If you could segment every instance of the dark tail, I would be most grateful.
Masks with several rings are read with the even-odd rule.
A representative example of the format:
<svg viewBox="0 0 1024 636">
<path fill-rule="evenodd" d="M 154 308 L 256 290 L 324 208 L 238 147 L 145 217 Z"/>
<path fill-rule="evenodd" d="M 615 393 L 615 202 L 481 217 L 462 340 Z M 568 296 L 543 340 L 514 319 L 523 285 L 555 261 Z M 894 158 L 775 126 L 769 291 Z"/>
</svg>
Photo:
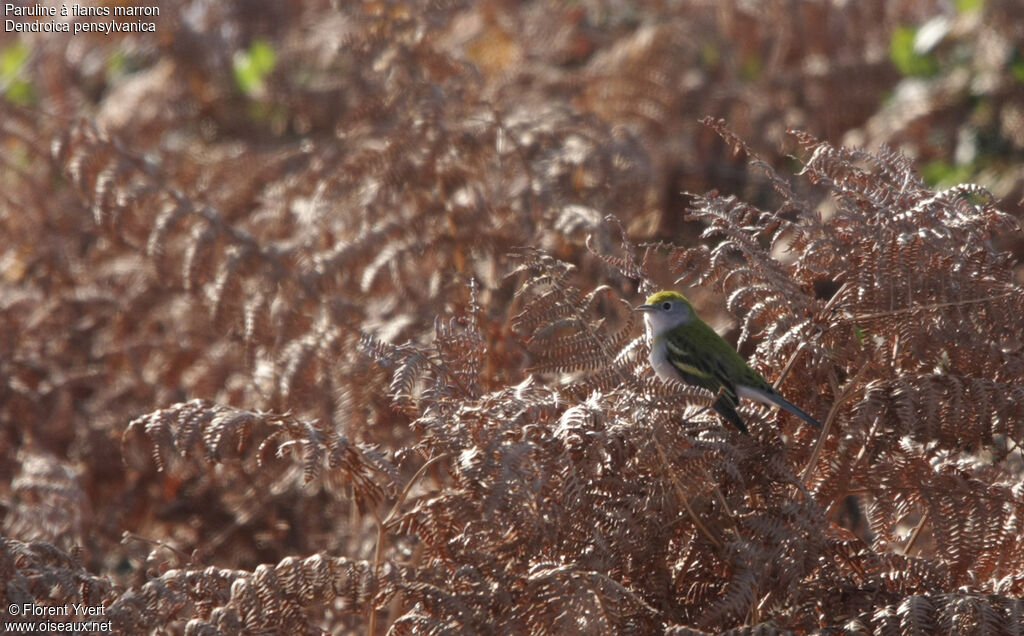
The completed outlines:
<svg viewBox="0 0 1024 636">
<path fill-rule="evenodd" d="M 822 427 L 820 423 L 814 418 L 800 408 L 776 393 L 771 394 L 772 401 L 777 405 L 795 415 L 816 428 L 821 429 Z"/>
<path fill-rule="evenodd" d="M 749 434 L 746 426 L 732 402 L 723 395 L 713 404 L 714 410 L 730 422 L 743 434 Z"/>
</svg>

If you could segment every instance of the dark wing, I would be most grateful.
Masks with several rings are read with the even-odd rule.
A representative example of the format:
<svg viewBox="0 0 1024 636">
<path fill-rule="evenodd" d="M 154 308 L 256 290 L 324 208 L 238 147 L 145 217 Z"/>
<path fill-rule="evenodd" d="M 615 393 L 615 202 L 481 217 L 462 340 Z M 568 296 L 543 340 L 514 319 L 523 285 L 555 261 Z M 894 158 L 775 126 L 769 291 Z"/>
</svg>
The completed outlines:
<svg viewBox="0 0 1024 636">
<path fill-rule="evenodd" d="M 698 356 L 687 339 L 666 337 L 668 360 L 687 383 L 704 388 L 715 394 L 721 393 L 713 405 L 714 410 L 725 418 L 744 434 L 748 434 L 747 427 L 737 411 L 738 397 L 736 387 L 728 375 L 718 362 L 719 358 L 712 356 Z"/>
</svg>

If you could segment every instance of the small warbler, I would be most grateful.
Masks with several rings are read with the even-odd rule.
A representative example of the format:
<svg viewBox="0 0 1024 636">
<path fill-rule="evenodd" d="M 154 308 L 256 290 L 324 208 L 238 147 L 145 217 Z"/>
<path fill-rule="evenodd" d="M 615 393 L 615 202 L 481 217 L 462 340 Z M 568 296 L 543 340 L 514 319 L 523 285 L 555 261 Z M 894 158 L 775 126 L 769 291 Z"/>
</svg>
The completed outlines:
<svg viewBox="0 0 1024 636">
<path fill-rule="evenodd" d="M 740 397 L 783 408 L 817 428 L 821 427 L 820 423 L 804 411 L 784 398 L 756 371 L 749 366 L 733 347 L 699 317 L 688 299 L 675 291 L 660 291 L 647 298 L 645 303 L 634 308 L 644 313 L 647 334 L 651 344 L 649 360 L 657 375 L 664 381 L 680 381 L 706 389 L 720 395 L 713 405 L 714 409 L 744 433 L 748 432 L 736 409 Z"/>
</svg>

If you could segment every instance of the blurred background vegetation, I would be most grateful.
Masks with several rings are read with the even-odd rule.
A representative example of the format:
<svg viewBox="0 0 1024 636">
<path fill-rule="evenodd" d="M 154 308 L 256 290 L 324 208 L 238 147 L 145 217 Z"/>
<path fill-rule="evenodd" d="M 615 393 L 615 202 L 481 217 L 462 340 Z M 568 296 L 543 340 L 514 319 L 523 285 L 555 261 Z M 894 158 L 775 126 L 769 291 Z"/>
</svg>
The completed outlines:
<svg viewBox="0 0 1024 636">
<path fill-rule="evenodd" d="M 500 104 L 528 101 L 594 115 L 637 136 L 652 161 L 651 169 L 661 186 L 656 207 L 674 217 L 684 191 L 701 192 L 716 188 L 740 193 L 750 179 L 743 161 L 724 151 L 716 137 L 696 123 L 703 116 L 722 118 L 753 147 L 780 156 L 794 144 L 784 133 L 791 126 L 830 142 L 872 148 L 889 143 L 917 161 L 928 184 L 938 187 L 971 180 L 991 189 L 1008 211 L 1019 213 L 1022 188 L 1024 54 L 1020 4 L 1011 0 L 937 0 L 842 2 L 496 2 L 318 2 L 298 4 L 229 1 L 216 9 L 195 1 L 161 7 L 156 34 L 62 36 L 6 33 L 0 35 L 0 90 L 7 101 L 51 117 L 94 117 L 107 129 L 147 152 L 172 151 L 186 142 L 213 144 L 237 140 L 285 143 L 307 136 L 338 134 L 345 110 L 358 106 L 359 86 L 347 85 L 346 65 L 358 62 L 347 46 L 366 35 L 357 25 L 372 16 L 380 20 L 373 37 L 427 39 L 457 65 L 447 69 L 403 69 L 441 84 L 453 72 L 477 98 Z M 669 236 L 676 228 L 668 221 L 653 228 Z M 387 59 L 358 60 L 385 67 Z"/>
<path fill-rule="evenodd" d="M 312 418 L 360 443 L 378 444 L 407 477 L 416 470 L 412 406 L 394 409 L 387 398 L 391 376 L 361 351 L 353 325 L 389 343 L 431 341 L 436 320 L 480 302 L 480 327 L 488 346 L 483 392 L 522 382 L 530 358 L 508 327 L 516 307 L 506 254 L 517 248 L 540 248 L 575 265 L 592 285 L 605 271 L 586 251 L 613 252 L 619 238 L 603 218 L 612 212 L 632 240 L 694 244 L 702 225 L 684 218 L 693 196 L 716 190 L 769 210 L 780 202 L 767 178 L 701 119 L 718 119 L 783 175 L 801 170 L 796 129 L 836 145 L 894 148 L 909 157 L 934 189 L 972 181 L 990 190 L 1000 210 L 1024 219 L 1024 4 L 1020 0 L 518 1 L 183 0 L 159 4 L 160 12 L 154 33 L 94 34 L 0 33 L 0 426 L 0 488 L 4 535 L 21 541 L 46 540 L 66 551 L 84 545 L 83 567 L 118 585 L 141 585 L 163 566 L 145 541 L 120 542 L 125 529 L 174 545 L 197 562 L 242 568 L 327 549 L 368 560 L 378 529 L 359 505 L 322 492 L 296 499 L 301 473 L 229 470 L 160 473 L 120 438 L 132 418 L 191 398 Z M 810 210 L 828 217 L 832 204 L 823 191 L 794 179 Z M 721 301 L 695 298 L 716 329 L 729 323 Z M 1024 241 L 1019 232 L 994 239 L 1020 262 Z M 253 510 L 253 493 L 271 493 Z M 624 298 L 637 292 L 618 280 Z"/>
</svg>

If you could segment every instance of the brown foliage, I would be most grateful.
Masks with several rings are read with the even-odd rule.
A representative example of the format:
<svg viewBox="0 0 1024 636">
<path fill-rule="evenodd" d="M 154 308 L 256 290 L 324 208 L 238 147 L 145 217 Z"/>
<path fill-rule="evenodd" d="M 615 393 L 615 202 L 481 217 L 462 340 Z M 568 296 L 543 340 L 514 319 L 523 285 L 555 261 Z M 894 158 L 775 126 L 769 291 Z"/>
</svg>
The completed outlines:
<svg viewBox="0 0 1024 636">
<path fill-rule="evenodd" d="M 884 146 L 873 152 L 841 146 L 837 137 L 871 118 L 899 75 L 878 51 L 898 24 L 930 13 L 931 3 L 796 3 L 794 12 L 733 2 L 624 9 L 608 4 L 429 2 L 412 8 L 402 3 L 200 3 L 163 6 L 159 37 L 32 39 L 26 72 L 38 93 L 32 108 L 0 100 L 0 226 L 0 469 L 2 602 L 101 605 L 119 633 L 785 633 L 1017 633 L 1024 618 L 1024 340 L 1024 297 L 1012 249 L 1021 230 L 1007 203 L 976 184 L 929 188 L 905 154 Z M 740 321 L 734 342 L 782 393 L 826 424 L 820 435 L 783 412 L 743 404 L 750 437 L 722 425 L 705 390 L 664 385 L 654 377 L 633 305 L 648 292 L 683 285 L 714 323 L 716 303 Z M 278 65 L 249 93 L 233 79 L 233 62 L 255 39 L 271 43 Z M 973 29 L 1020 44 L 1024 36 L 995 24 L 1021 11 L 993 0 Z M 90 55 L 121 53 L 135 72 L 104 76 Z M 1014 83 L 991 84 L 1003 116 L 1012 120 Z M 802 166 L 794 171 L 778 147 L 793 148 Z"/>
</svg>

